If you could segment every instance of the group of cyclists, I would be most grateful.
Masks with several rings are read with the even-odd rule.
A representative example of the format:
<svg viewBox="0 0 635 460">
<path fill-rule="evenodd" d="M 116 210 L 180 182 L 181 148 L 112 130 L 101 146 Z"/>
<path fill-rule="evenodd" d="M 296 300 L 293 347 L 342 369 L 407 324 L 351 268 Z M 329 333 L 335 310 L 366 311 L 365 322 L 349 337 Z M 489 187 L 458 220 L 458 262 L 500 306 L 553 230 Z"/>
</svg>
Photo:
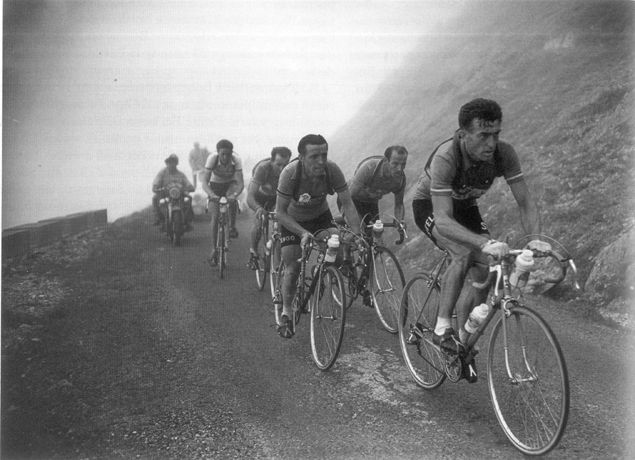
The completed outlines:
<svg viewBox="0 0 635 460">
<path fill-rule="evenodd" d="M 509 143 L 499 140 L 502 122 L 502 109 L 496 101 L 478 98 L 463 105 L 458 113 L 458 128 L 450 138 L 435 149 L 418 179 L 412 202 L 415 223 L 436 246 L 450 254 L 451 262 L 442 281 L 440 307 L 433 341 L 441 348 L 452 349 L 468 340 L 469 334 L 463 327 L 472 308 L 482 302 L 487 293 L 474 288 L 471 281 L 482 282 L 487 275 L 487 256 L 503 256 L 509 252 L 508 244 L 493 239 L 479 211 L 477 199 L 487 192 L 497 177 L 504 177 L 518 205 L 521 225 L 526 234 L 540 234 L 540 221 L 536 204 L 528 190 L 516 151 Z M 345 242 L 352 243 L 379 214 L 379 200 L 387 194 L 394 193 L 394 217 L 403 222 L 405 215 L 404 197 L 406 189 L 405 169 L 409 153 L 403 145 L 392 145 L 385 150 L 383 155 L 370 157 L 361 162 L 351 179 L 347 180 L 339 166 L 329 158 L 328 143 L 321 134 L 308 134 L 300 140 L 297 147 L 298 156 L 292 160 L 292 151 L 284 146 L 272 148 L 270 157 L 255 165 L 247 194 L 247 205 L 256 213 L 251 237 L 249 267 L 256 270 L 261 216 L 269 210 L 275 210 L 280 232 L 284 273 L 282 288 L 282 320 L 277 331 L 282 338 L 291 338 L 293 334 L 291 305 L 298 276 L 301 245 L 319 231 L 338 232 L 326 197 L 336 194 L 338 206 L 352 232 L 346 233 Z M 226 197 L 229 203 L 230 237 L 239 237 L 236 228 L 237 198 L 244 189 L 242 162 L 230 141 L 223 139 L 216 144 L 216 153 L 208 154 L 196 144 L 195 149 L 204 153 L 190 156 L 195 183 L 197 177 L 208 196 L 211 215 L 212 249 L 208 261 L 211 266 L 219 264 L 215 247 L 219 198 Z M 176 170 L 177 156 L 172 154 L 166 160 L 167 168 L 157 176 L 153 189 L 157 191 L 161 174 L 179 176 L 189 190 L 195 188 L 184 175 Z M 548 243 L 534 239 L 527 247 L 540 251 L 549 251 Z M 459 331 L 453 329 L 451 320 L 455 307 Z M 350 263 L 348 251 L 342 253 L 343 264 Z M 161 217 L 155 204 L 156 224 Z M 206 154 L 204 166 L 200 158 Z M 195 167 L 191 159 L 198 157 Z"/>
</svg>

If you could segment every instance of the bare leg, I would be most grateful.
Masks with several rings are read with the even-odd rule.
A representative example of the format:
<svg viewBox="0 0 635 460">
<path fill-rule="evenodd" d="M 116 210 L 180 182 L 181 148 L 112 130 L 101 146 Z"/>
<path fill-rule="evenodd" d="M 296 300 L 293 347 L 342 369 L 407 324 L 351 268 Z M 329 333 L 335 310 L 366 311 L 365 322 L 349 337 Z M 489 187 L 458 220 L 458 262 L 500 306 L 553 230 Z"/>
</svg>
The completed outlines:
<svg viewBox="0 0 635 460">
<path fill-rule="evenodd" d="M 292 317 L 292 303 L 296 288 L 296 285 L 300 270 L 300 265 L 298 261 L 302 254 L 300 245 L 290 245 L 282 248 L 282 256 L 285 268 L 282 287 L 283 305 L 283 314 L 290 318 Z"/>
<path fill-rule="evenodd" d="M 255 217 L 254 220 L 254 224 L 251 233 L 251 252 L 257 255 L 257 250 L 258 244 L 261 238 L 261 234 L 260 227 L 261 222 L 259 218 Z"/>
<path fill-rule="evenodd" d="M 217 231 L 217 227 L 219 219 L 219 203 L 216 201 L 210 201 L 208 207 L 211 214 L 211 226 L 212 248 L 212 255 L 216 255 Z"/>
</svg>

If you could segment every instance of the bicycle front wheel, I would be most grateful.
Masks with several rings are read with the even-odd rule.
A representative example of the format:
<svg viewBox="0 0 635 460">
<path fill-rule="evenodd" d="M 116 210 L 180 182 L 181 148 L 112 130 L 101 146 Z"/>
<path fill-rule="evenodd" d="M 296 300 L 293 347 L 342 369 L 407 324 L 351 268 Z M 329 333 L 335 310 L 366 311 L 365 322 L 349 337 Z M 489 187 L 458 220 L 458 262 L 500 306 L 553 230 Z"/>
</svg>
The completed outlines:
<svg viewBox="0 0 635 460">
<path fill-rule="evenodd" d="M 218 242 L 219 240 L 218 249 L 218 257 L 219 277 L 223 280 L 226 266 L 226 239 L 227 237 L 225 225 L 221 224 L 218 230 Z"/>
<path fill-rule="evenodd" d="M 369 288 L 371 292 L 373 302 L 378 316 L 384 328 L 391 333 L 397 333 L 398 329 L 398 320 L 401 297 L 405 283 L 405 278 L 401 267 L 395 255 L 388 249 L 384 247 L 379 246 L 375 248 L 377 252 L 372 263 L 372 274 Z"/>
<path fill-rule="evenodd" d="M 424 273 L 419 273 L 408 282 L 403 293 L 400 307 L 399 320 L 399 334 L 400 346 L 405 363 L 411 375 L 417 384 L 425 389 L 431 390 L 441 385 L 445 379 L 445 360 L 443 354 L 433 343 L 433 336 L 439 309 L 439 290 L 430 276 Z"/>
<path fill-rule="evenodd" d="M 267 265 L 266 245 L 268 238 L 268 233 L 266 225 L 261 225 L 261 233 L 259 242 L 257 248 L 257 267 L 255 271 L 257 284 L 259 290 L 262 291 L 265 287 L 268 268 Z"/>
<path fill-rule="evenodd" d="M 345 324 L 346 303 L 344 282 L 341 273 L 334 266 L 325 266 L 319 273 L 318 283 L 310 300 L 311 304 L 311 319 L 310 323 L 312 352 L 315 363 L 323 371 L 330 369 L 335 362 L 339 353 L 343 339 Z"/>
<path fill-rule="evenodd" d="M 569 407 L 569 389 L 568 374 L 561 348 L 549 326 L 539 315 L 526 307 L 513 306 L 508 317 L 499 319 L 494 328 L 491 336 L 488 355 L 488 386 L 495 413 L 505 434 L 518 450 L 529 455 L 541 455 L 547 453 L 556 446 L 564 432 L 567 423 Z"/>
</svg>

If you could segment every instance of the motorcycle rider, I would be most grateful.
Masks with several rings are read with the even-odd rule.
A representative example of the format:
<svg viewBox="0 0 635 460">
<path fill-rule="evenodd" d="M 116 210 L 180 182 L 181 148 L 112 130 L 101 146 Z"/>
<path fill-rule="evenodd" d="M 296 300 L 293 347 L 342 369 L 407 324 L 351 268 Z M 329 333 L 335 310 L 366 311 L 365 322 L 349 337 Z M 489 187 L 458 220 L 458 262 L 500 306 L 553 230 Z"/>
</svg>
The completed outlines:
<svg viewBox="0 0 635 460">
<path fill-rule="evenodd" d="M 178 170 L 177 166 L 179 162 L 179 158 L 176 154 L 172 153 L 165 160 L 166 167 L 159 171 L 153 182 L 152 189 L 154 194 L 152 201 L 155 217 L 153 225 L 160 225 L 164 220 L 164 216 L 160 209 L 159 202 L 166 194 L 165 187 L 170 183 L 179 183 L 182 187 L 182 192 L 186 194 L 194 191 L 194 188 L 184 173 Z M 183 217 L 186 231 L 192 230 L 193 211 L 190 203 L 186 204 Z"/>
</svg>

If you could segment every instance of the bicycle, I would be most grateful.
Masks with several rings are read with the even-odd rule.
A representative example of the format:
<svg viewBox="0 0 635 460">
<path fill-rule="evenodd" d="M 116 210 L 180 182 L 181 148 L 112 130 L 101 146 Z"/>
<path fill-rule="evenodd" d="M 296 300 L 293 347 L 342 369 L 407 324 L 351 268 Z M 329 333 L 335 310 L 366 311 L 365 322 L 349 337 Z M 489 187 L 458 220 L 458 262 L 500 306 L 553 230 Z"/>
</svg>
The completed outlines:
<svg viewBox="0 0 635 460">
<path fill-rule="evenodd" d="M 325 262 L 326 244 L 328 238 L 317 238 L 313 235 L 310 242 L 302 245 L 302 255 L 300 259 L 300 270 L 292 303 L 293 317 L 291 321 L 294 335 L 302 314 L 310 314 L 310 334 L 312 354 L 317 367 L 323 371 L 329 370 L 336 361 L 342 344 L 345 326 L 346 312 L 346 297 L 343 277 L 338 268 L 333 264 Z M 282 307 L 282 286 L 284 270 L 284 263 L 281 259 L 278 268 L 273 302 L 276 325 L 281 325 Z M 316 265 L 312 266 L 310 277 L 306 272 L 306 265 L 314 249 L 318 254 Z"/>
<path fill-rule="evenodd" d="M 402 297 L 399 326 L 400 347 L 407 367 L 415 382 L 424 389 L 431 390 L 440 386 L 447 379 L 457 383 L 462 377 L 471 382 L 475 381 L 474 358 L 478 352 L 477 341 L 497 314 L 502 312 L 494 322 L 487 354 L 487 383 L 492 404 L 498 421 L 507 437 L 518 450 L 528 455 L 542 455 L 553 449 L 562 437 L 568 420 L 569 404 L 569 384 L 566 363 L 558 341 L 546 321 L 536 312 L 523 304 L 522 290 L 511 286 L 509 280 L 515 258 L 522 250 L 511 250 L 509 254 L 498 260 L 491 259 L 488 277 L 484 283 L 473 283 L 479 289 L 492 289 L 489 314 L 463 347 L 457 345 L 457 352 L 443 351 L 433 343 L 433 335 L 438 314 L 441 277 L 450 260 L 447 252 L 437 260 L 431 273 L 419 272 L 407 284 Z M 560 267 L 561 275 L 557 278 L 549 278 L 544 281 L 557 284 L 565 278 L 568 264 L 576 275 L 576 268 L 570 256 L 563 257 L 557 252 L 539 253 L 534 250 L 534 257 L 554 258 Z M 453 327 L 458 330 L 455 316 Z"/>
<path fill-rule="evenodd" d="M 402 268 L 394 253 L 384 246 L 375 237 L 372 230 L 374 224 L 368 224 L 361 238 L 362 244 L 358 246 L 358 255 L 357 260 L 353 267 L 342 266 L 343 275 L 347 278 L 349 301 L 347 308 L 362 294 L 364 305 L 374 308 L 383 327 L 389 332 L 394 334 L 398 333 L 398 317 L 402 291 L 406 283 Z M 383 223 L 383 228 L 396 228 L 399 234 L 399 239 L 395 242 L 398 246 L 403 243 L 406 234 L 404 225 L 395 218 L 392 223 Z"/>
<path fill-rule="evenodd" d="M 215 201 L 219 203 L 219 216 L 217 229 L 216 248 L 216 255 L 218 263 L 218 269 L 219 277 L 223 280 L 227 263 L 227 253 L 229 250 L 229 222 L 228 209 L 229 203 L 226 197 L 223 196 L 219 198 L 215 197 L 208 197 L 208 208 L 210 201 Z"/>
<path fill-rule="evenodd" d="M 260 292 L 264 289 L 266 282 L 266 278 L 270 271 L 270 257 L 272 241 L 269 237 L 269 223 L 273 221 L 273 232 L 277 232 L 277 221 L 275 217 L 275 212 L 268 211 L 266 208 L 260 219 L 260 236 L 257 248 L 257 258 L 255 261 L 255 272 L 257 285 Z"/>
</svg>

